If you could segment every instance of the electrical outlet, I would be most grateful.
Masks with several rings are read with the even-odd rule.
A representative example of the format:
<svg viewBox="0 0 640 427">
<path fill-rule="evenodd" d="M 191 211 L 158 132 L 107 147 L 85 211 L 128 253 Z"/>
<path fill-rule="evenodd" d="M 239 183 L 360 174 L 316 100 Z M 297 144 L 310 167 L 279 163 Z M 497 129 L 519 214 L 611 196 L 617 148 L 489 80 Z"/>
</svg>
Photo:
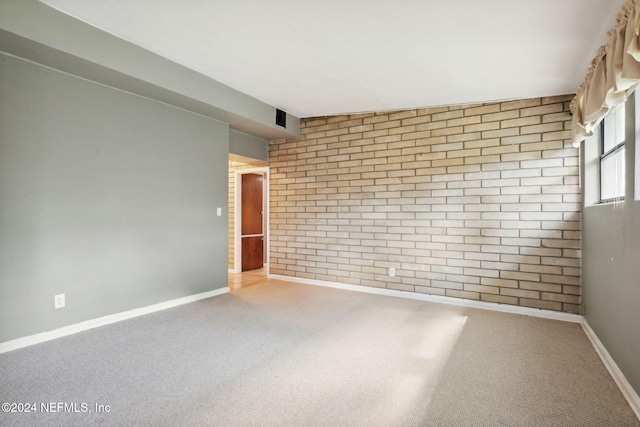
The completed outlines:
<svg viewBox="0 0 640 427">
<path fill-rule="evenodd" d="M 395 275 L 395 268 L 391 267 L 390 269 L 389 267 L 389 276 L 394 277 Z"/>
<path fill-rule="evenodd" d="M 59 294 L 54 296 L 54 305 L 55 309 L 57 309 L 65 307 L 65 294 Z"/>
<path fill-rule="evenodd" d="M 221 216 L 222 214 L 222 210 L 219 206 L 217 209 L 217 216 Z"/>
</svg>

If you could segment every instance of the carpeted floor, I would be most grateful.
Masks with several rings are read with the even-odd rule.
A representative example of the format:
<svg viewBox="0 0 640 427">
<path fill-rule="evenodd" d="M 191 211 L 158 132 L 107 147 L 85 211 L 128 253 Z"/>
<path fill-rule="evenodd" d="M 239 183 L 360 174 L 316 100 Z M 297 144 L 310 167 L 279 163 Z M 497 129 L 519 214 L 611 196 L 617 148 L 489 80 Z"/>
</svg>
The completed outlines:
<svg viewBox="0 0 640 427">
<path fill-rule="evenodd" d="M 36 403 L 35 413 L 0 413 L 1 426 L 122 426 L 135 425 L 164 426 L 636 426 L 640 425 L 578 324 L 269 280 L 264 284 L 44 343 L 0 355 L 0 402 Z M 51 407 L 61 412 L 42 412 Z M 96 404 L 105 409 L 96 412 Z"/>
</svg>

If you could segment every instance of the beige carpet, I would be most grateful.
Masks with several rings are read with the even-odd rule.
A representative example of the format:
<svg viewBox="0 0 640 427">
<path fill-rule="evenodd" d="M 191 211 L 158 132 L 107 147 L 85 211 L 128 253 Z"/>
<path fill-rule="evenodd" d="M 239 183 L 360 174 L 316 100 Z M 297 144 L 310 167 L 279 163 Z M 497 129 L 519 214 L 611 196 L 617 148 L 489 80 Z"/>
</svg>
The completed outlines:
<svg viewBox="0 0 640 427">
<path fill-rule="evenodd" d="M 639 422 L 599 359 L 579 325 L 529 317 L 275 281 L 270 281 L 228 294 L 0 355 L 0 401 L 5 402 L 86 402 L 92 409 L 96 403 L 110 405 L 110 413 L 64 413 L 0 414 L 0 425 L 93 425 L 332 426 L 640 426 Z"/>
</svg>

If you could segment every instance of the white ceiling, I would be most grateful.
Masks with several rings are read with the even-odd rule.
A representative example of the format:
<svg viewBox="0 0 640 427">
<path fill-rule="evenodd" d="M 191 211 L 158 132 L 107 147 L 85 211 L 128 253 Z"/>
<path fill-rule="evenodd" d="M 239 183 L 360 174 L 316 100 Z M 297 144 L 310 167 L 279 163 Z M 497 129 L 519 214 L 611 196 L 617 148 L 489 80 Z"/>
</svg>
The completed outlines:
<svg viewBox="0 0 640 427">
<path fill-rule="evenodd" d="M 557 95 L 575 92 L 599 46 L 605 43 L 623 0 L 200 0 L 40 0 L 45 3 L 90 24 L 206 75 L 222 83 L 299 117 L 400 109 Z"/>
</svg>

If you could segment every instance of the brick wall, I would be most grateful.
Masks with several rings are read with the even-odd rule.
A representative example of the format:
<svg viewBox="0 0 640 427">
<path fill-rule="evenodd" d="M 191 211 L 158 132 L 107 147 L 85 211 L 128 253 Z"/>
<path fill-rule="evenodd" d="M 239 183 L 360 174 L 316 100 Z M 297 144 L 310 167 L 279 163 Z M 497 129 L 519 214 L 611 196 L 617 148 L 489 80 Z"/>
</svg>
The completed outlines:
<svg viewBox="0 0 640 427">
<path fill-rule="evenodd" d="M 271 191 L 271 273 L 305 278 L 570 312 L 579 312 L 581 197 L 578 181 L 578 151 L 570 145 L 569 95 L 498 103 L 304 119 L 301 123 L 301 138 L 270 141 Z M 388 275 L 391 267 L 396 269 L 395 278 Z"/>
</svg>

